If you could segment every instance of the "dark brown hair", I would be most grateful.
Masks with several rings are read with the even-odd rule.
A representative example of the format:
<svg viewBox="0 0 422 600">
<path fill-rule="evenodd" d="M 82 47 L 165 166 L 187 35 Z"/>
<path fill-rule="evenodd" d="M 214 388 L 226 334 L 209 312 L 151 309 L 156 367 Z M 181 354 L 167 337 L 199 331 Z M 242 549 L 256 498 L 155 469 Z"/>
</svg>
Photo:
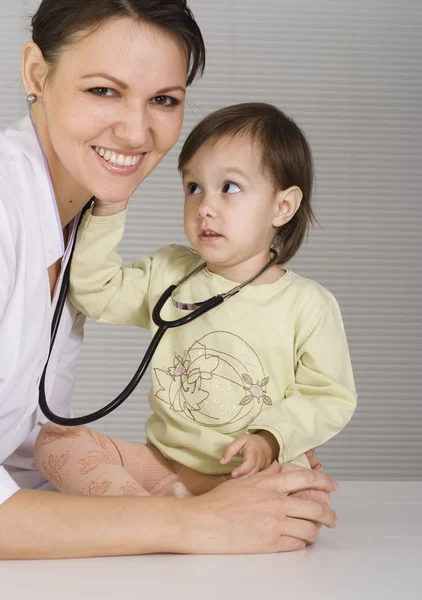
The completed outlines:
<svg viewBox="0 0 422 600">
<path fill-rule="evenodd" d="M 133 19 L 156 27 L 179 38 L 183 43 L 186 49 L 188 57 L 188 64 L 187 85 L 190 85 L 197 75 L 201 75 L 205 66 L 205 47 L 201 32 L 185 0 L 43 0 L 31 21 L 32 29 L 32 39 L 40 48 L 47 63 L 54 69 L 61 49 L 72 42 L 77 33 L 87 30 L 94 30 L 112 18 L 121 17 L 129 17 Z"/>
<path fill-rule="evenodd" d="M 263 171 L 269 175 L 276 191 L 283 190 L 293 186 L 298 186 L 304 195 L 299 209 L 289 222 L 278 229 L 273 241 L 273 245 L 279 253 L 277 263 L 284 264 L 296 254 L 301 245 L 310 225 L 315 219 L 311 206 L 311 199 L 313 184 L 313 162 L 309 144 L 304 134 L 295 122 L 276 107 L 265 103 L 243 103 L 224 108 L 210 114 L 197 124 L 187 138 L 180 153 L 178 167 L 181 173 L 203 144 L 209 141 L 216 142 L 222 139 L 228 139 L 239 136 L 246 136 L 260 151 Z"/>
</svg>

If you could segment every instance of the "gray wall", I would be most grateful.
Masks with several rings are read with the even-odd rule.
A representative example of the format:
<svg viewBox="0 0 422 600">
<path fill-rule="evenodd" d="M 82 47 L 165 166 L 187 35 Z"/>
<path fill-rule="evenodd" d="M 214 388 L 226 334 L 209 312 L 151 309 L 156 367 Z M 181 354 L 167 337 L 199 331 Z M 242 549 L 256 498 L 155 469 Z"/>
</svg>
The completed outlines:
<svg viewBox="0 0 422 600">
<path fill-rule="evenodd" d="M 421 202 L 422 174 L 421 77 L 422 4 L 417 0 L 259 0 L 191 0 L 190 4 L 203 31 L 208 50 L 208 66 L 204 78 L 190 90 L 181 142 L 196 121 L 212 110 L 231 103 L 251 100 L 273 102 L 297 120 L 306 132 L 313 147 L 317 176 L 314 205 L 320 225 L 314 228 L 308 240 L 290 267 L 328 287 L 337 297 L 342 307 L 360 399 L 356 415 L 345 431 L 318 451 L 327 471 L 342 479 L 422 479 L 421 326 Z M 146 332 L 88 323 L 75 394 L 75 414 L 95 409 L 118 392 L 134 372 L 149 339 Z M 131 200 L 129 225 L 121 249 L 126 262 L 170 242 L 183 243 L 181 185 L 175 169 L 180 142 Z M 26 38 L 27 15 L 38 2 L 1 0 L 0 42 L 2 46 L 0 119 L 2 127 L 25 112 L 19 69 L 21 45 Z M 150 412 L 146 399 L 148 384 L 146 380 L 121 409 L 96 426 L 112 435 L 143 441 L 143 425 Z"/>
</svg>

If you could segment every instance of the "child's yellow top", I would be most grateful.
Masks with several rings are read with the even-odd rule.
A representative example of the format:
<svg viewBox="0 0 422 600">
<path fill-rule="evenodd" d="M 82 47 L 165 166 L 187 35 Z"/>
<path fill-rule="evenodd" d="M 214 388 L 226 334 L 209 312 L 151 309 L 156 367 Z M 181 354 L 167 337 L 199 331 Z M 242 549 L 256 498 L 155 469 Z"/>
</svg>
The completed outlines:
<svg viewBox="0 0 422 600">
<path fill-rule="evenodd" d="M 152 384 L 149 399 L 153 413 L 146 425 L 147 438 L 164 455 L 200 472 L 218 474 L 230 472 L 242 459 L 236 458 L 227 465 L 220 465 L 219 461 L 226 446 L 238 435 L 266 429 L 275 436 L 280 446 L 279 462 L 293 462 L 310 467 L 304 452 L 323 443 L 341 431 L 353 415 L 357 399 L 347 343 L 339 307 L 333 295 L 323 287 L 289 270 L 275 283 L 248 286 L 216 308 L 189 324 L 166 332 L 152 360 Z M 201 264 L 202 258 L 190 248 L 175 245 L 162 248 L 152 257 L 141 257 L 131 267 L 121 268 L 121 259 L 116 250 L 124 231 L 126 212 L 108 217 L 96 217 L 87 212 L 81 224 L 71 272 L 71 300 L 80 311 L 99 322 L 138 326 L 156 331 L 151 315 L 154 306 L 165 289 Z M 235 284 L 205 269 L 185 283 L 178 299 L 189 302 L 204 300 L 232 288 Z M 169 300 L 162 312 L 164 318 L 173 320 L 187 313 L 176 309 Z"/>
</svg>

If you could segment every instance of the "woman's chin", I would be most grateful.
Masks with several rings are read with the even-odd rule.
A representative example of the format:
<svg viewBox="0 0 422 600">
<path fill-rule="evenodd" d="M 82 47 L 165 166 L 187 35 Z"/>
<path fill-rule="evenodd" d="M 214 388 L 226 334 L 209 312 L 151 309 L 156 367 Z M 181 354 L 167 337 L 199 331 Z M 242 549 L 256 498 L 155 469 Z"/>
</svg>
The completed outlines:
<svg viewBox="0 0 422 600">
<path fill-rule="evenodd" d="M 121 202 L 127 201 L 133 194 L 136 191 L 137 187 L 131 186 L 127 186 L 114 191 L 110 190 L 110 187 L 106 188 L 103 186 L 99 186 L 97 187 L 91 187 L 90 192 L 90 196 L 98 199 L 105 204 L 117 204 Z"/>
</svg>

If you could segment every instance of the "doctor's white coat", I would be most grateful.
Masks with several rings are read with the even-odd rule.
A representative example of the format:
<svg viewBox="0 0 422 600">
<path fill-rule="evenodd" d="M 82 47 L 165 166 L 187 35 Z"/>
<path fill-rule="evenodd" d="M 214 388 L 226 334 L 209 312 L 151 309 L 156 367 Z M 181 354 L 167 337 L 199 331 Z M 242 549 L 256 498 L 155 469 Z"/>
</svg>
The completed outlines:
<svg viewBox="0 0 422 600">
<path fill-rule="evenodd" d="M 33 462 L 33 446 L 41 425 L 46 421 L 38 407 L 38 385 L 49 351 L 51 322 L 63 272 L 69 257 L 69 250 L 65 252 L 63 236 L 48 168 L 31 119 L 27 116 L 0 134 L 0 504 L 21 487 L 36 487 L 42 485 L 43 479 Z M 76 362 L 82 339 L 84 318 L 67 300 L 46 376 L 46 397 L 54 412 L 69 417 Z M 52 304 L 47 268 L 62 257 L 62 271 Z M 75 232 L 73 231 L 68 248 L 70 249 Z"/>
</svg>

